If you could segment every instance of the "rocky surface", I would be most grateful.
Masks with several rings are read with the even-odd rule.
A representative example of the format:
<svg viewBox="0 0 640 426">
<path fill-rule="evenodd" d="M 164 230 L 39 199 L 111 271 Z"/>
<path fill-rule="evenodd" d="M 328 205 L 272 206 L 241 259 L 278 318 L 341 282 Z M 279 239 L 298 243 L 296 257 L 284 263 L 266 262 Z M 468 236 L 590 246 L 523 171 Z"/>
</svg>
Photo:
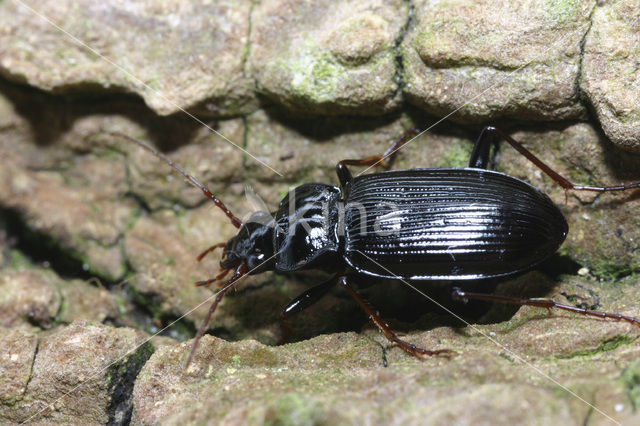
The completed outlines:
<svg viewBox="0 0 640 426">
<path fill-rule="evenodd" d="M 402 108 L 408 101 L 433 114 L 448 115 L 459 123 L 478 123 L 501 118 L 523 121 L 557 121 L 587 118 L 591 107 L 608 137 L 623 149 L 638 151 L 637 123 L 640 112 L 636 74 L 638 52 L 637 29 L 638 4 L 628 1 L 524 0 L 508 2 L 457 0 L 449 3 L 427 0 L 382 2 L 378 0 L 341 2 L 319 1 L 300 4 L 282 0 L 227 2 L 140 2 L 134 7 L 121 2 L 0 2 L 0 73 L 14 81 L 25 82 L 48 91 L 82 93 L 87 91 L 138 93 L 154 111 L 165 116 L 186 108 L 204 118 L 247 114 L 263 103 L 276 103 L 299 115 L 378 115 Z"/>
<path fill-rule="evenodd" d="M 188 108 L 204 114 L 217 116 L 235 114 L 255 108 L 252 82 L 243 75 L 249 26 L 250 0 L 205 2 L 173 1 L 127 3 L 116 1 L 83 0 L 46 2 L 24 1 L 0 1 L 0 73 L 12 79 L 54 92 L 96 90 L 138 93 L 152 109 L 163 116 Z"/>
<path fill-rule="evenodd" d="M 457 353 L 451 358 L 413 359 L 381 337 L 350 298 L 337 289 L 295 319 L 291 345 L 280 346 L 279 311 L 296 296 L 325 277 L 315 274 L 281 276 L 268 273 L 245 278 L 222 302 L 203 341 L 189 370 L 182 367 L 193 336 L 206 312 L 213 291 L 191 285 L 218 272 L 219 251 L 197 264 L 195 257 L 209 245 L 229 239 L 236 231 L 223 214 L 163 163 L 113 131 L 134 137 L 158 148 L 206 184 L 241 218 L 260 208 L 274 209 L 290 187 L 312 181 L 336 183 L 335 163 L 381 152 L 408 128 L 436 126 L 401 150 L 392 167 L 465 167 L 482 121 L 504 117 L 501 127 L 564 176 L 579 184 L 604 185 L 640 181 L 640 157 L 614 147 L 633 131 L 633 79 L 624 84 L 634 47 L 623 35 L 618 50 L 604 48 L 616 24 L 624 30 L 635 9 L 618 3 L 514 2 L 504 14 L 493 2 L 480 9 L 469 3 L 451 2 L 454 12 L 432 2 L 314 2 L 295 10 L 286 2 L 239 3 L 233 8 L 205 2 L 200 9 L 181 3 L 141 3 L 135 10 L 118 2 L 82 3 L 63 13 L 67 1 L 36 5 L 152 82 L 157 77 L 180 106 L 191 109 L 226 140 L 185 115 L 170 114 L 174 108 L 67 41 L 13 0 L 0 2 L 0 136 L 0 346 L 9 349 L 0 354 L 0 420 L 17 422 L 35 414 L 40 421 L 106 423 L 139 423 L 357 423 L 529 423 L 606 424 L 607 415 L 626 423 L 638 422 L 638 327 L 537 309 L 452 303 L 446 285 L 418 288 L 469 322 L 463 323 L 399 282 L 381 282 L 360 291 L 406 339 L 428 348 L 450 348 Z M 528 297 L 552 296 L 563 303 L 639 316 L 640 224 L 638 191 L 616 194 L 566 193 L 533 165 L 505 144 L 494 158 L 497 169 L 526 180 L 549 194 L 566 216 L 571 230 L 560 252 L 535 271 L 498 285 L 497 293 Z M 463 108 L 453 124 L 428 115 L 461 106 L 451 99 L 459 91 L 475 97 L 497 80 L 501 81 L 490 97 L 479 97 Z M 115 51 L 108 39 L 124 42 L 152 24 L 162 39 L 161 49 L 142 37 L 139 51 Z M 219 71 L 193 64 L 193 44 L 213 57 L 230 54 Z M 170 59 L 149 54 L 162 51 L 180 38 L 185 46 Z M 441 94 L 419 93 L 410 81 L 433 77 L 429 85 Z M 120 362 L 112 363 L 160 330 L 159 335 Z M 216 21 L 214 35 L 193 33 L 211 20 Z M 626 124 L 611 131 L 607 116 Z M 490 291 L 496 283 L 482 283 L 475 290 Z M 562 44 L 564 51 L 546 50 L 553 43 Z M 592 59 L 600 64 L 595 71 L 586 65 Z M 294 68 L 300 60 L 310 61 L 308 67 Z M 317 20 L 318 11 L 333 19 Z"/>
<path fill-rule="evenodd" d="M 421 361 L 409 357 L 398 348 L 391 348 L 376 332 L 332 334 L 274 349 L 249 339 L 231 344 L 216 338 L 204 337 L 192 366 L 185 370 L 184 362 L 191 345 L 187 343 L 157 351 L 142 370 L 134 388 L 134 423 L 151 424 L 161 421 L 171 424 L 209 422 L 219 424 L 314 423 L 375 424 L 449 424 L 453 421 L 469 424 L 553 423 L 563 421 L 569 424 L 609 424 L 609 416 L 623 422 L 633 417 L 628 397 L 629 385 L 620 375 L 619 362 L 628 365 L 640 355 L 638 346 L 626 344 L 638 337 L 638 330 L 627 324 L 579 320 L 562 315 L 551 317 L 535 309 L 522 308 L 508 322 L 458 328 L 444 327 L 408 335 L 409 340 L 424 347 L 453 349 L 457 353 L 452 359 L 432 358 Z M 630 298 L 638 297 L 637 280 L 617 289 Z M 584 286 L 597 291 L 600 285 L 573 280 L 561 286 L 570 291 L 572 286 Z M 637 312 L 637 308 L 627 305 L 627 313 Z M 575 344 L 585 349 L 575 353 Z"/>
<path fill-rule="evenodd" d="M 329 0 L 300 3 L 288 0 L 269 0 L 258 3 L 252 15 L 252 32 L 248 67 L 256 82 L 257 89 L 271 99 L 292 109 L 325 114 L 379 114 L 396 108 L 400 100 L 395 49 L 395 45 L 407 20 L 409 6 L 406 1 L 398 0 L 387 2 L 377 0 L 334 2 Z"/>
<path fill-rule="evenodd" d="M 576 91 L 576 79 L 579 74 L 581 62 L 581 42 L 590 27 L 589 17 L 596 1 L 521 1 L 517 2 L 465 1 L 442 2 L 426 0 L 415 2 L 415 23 L 403 43 L 402 50 L 406 75 L 406 91 L 409 101 L 432 113 L 443 116 L 455 110 L 451 120 L 483 122 L 500 117 L 533 120 L 584 118 L 586 112 Z"/>
<path fill-rule="evenodd" d="M 583 70 L 581 77 L 580 86 L 597 116 L 607 137 L 623 148 L 632 151 L 640 152 L 640 80 L 637 75 L 640 70 L 640 8 L 634 2 L 624 1 L 612 1 L 604 4 L 593 12 L 592 27 L 585 40 Z"/>
<path fill-rule="evenodd" d="M 51 422 L 76 423 L 126 423 L 131 414 L 132 403 L 130 399 L 133 380 L 153 350 L 151 344 L 142 344 L 144 336 L 132 329 L 109 327 L 89 322 L 78 322 L 38 340 L 37 335 L 21 332 L 11 332 L 2 338 L 8 361 L 3 360 L 3 391 L 0 417 L 3 421 L 20 422 L 37 420 Z"/>
</svg>

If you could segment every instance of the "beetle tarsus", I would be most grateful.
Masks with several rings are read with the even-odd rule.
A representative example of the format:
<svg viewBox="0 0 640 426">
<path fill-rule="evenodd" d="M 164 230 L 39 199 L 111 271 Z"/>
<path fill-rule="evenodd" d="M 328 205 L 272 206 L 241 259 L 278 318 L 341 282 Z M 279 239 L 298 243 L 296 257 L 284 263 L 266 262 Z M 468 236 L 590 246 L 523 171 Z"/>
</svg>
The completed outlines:
<svg viewBox="0 0 640 426">
<path fill-rule="evenodd" d="M 343 160 L 339 163 L 343 165 L 362 166 L 370 166 L 383 167 L 391 162 L 401 147 L 419 134 L 419 130 L 416 128 L 411 128 L 405 132 L 402 136 L 392 142 L 388 149 L 381 155 L 375 155 L 361 159 L 349 159 Z"/>
<path fill-rule="evenodd" d="M 219 272 L 219 274 L 215 277 L 207 280 L 195 282 L 195 286 L 207 286 L 215 282 L 222 280 L 229 273 L 230 269 L 224 269 Z M 224 285 L 224 283 L 220 283 L 219 286 L 220 287 Z"/>
</svg>

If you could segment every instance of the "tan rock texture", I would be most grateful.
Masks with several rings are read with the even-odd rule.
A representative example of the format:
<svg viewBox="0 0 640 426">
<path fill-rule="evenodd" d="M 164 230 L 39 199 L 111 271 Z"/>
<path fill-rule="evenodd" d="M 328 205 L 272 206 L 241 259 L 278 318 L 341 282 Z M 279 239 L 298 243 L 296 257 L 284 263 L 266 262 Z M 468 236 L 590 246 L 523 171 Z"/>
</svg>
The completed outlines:
<svg viewBox="0 0 640 426">
<path fill-rule="evenodd" d="M 630 151 L 640 152 L 640 78 L 638 78 L 640 59 L 640 5 L 631 1 L 611 1 L 605 3 L 594 11 L 592 19 L 592 26 L 585 40 L 584 49 L 583 71 L 581 77 L 580 86 L 598 118 L 606 135 L 619 146 Z"/>
<path fill-rule="evenodd" d="M 363 282 L 362 294 L 405 339 L 426 348 L 455 350 L 453 357 L 416 360 L 384 340 L 349 296 L 338 288 L 294 319 L 290 344 L 280 346 L 279 313 L 292 299 L 327 277 L 318 272 L 294 275 L 260 274 L 246 278 L 222 301 L 189 369 L 183 367 L 195 332 L 206 314 L 214 290 L 192 285 L 218 273 L 219 250 L 198 263 L 195 257 L 212 244 L 228 240 L 237 232 L 220 210 L 165 164 L 116 133 L 139 139 L 154 147 L 193 174 L 242 219 L 260 207 L 273 211 L 291 188 L 309 182 L 338 183 L 334 167 L 339 160 L 379 154 L 411 126 L 430 130 L 403 147 L 391 166 L 396 169 L 422 167 L 465 167 L 482 125 L 497 124 L 561 174 L 578 184 L 600 186 L 640 181 L 640 157 L 633 153 L 635 98 L 633 27 L 637 6 L 633 2 L 547 1 L 490 2 L 432 1 L 300 2 L 26 2 L 133 73 L 200 119 L 176 113 L 176 106 L 80 47 L 15 0 L 0 0 L 0 348 L 0 422 L 83 423 L 338 424 L 584 424 L 637 423 L 640 401 L 639 326 L 534 308 L 451 302 L 450 283 L 421 283 L 415 290 L 397 281 Z M 468 283 L 474 290 L 523 297 L 548 297 L 573 306 L 639 316 L 640 191 L 610 194 L 569 193 L 504 143 L 491 161 L 497 170 L 527 181 L 547 193 L 567 218 L 570 231 L 560 251 L 535 270 L 507 281 Z M 461 110 L 443 123 L 440 118 L 462 105 Z"/>
</svg>

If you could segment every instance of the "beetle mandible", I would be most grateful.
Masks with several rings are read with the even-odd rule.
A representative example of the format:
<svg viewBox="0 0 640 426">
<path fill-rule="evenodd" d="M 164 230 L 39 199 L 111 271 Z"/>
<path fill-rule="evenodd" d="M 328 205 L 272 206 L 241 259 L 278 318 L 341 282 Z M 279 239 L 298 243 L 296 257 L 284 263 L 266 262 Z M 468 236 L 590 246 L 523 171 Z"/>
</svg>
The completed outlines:
<svg viewBox="0 0 640 426">
<path fill-rule="evenodd" d="M 235 282 L 245 275 L 272 271 L 284 273 L 315 269 L 335 274 L 332 278 L 307 290 L 293 300 L 281 313 L 281 322 L 312 305 L 337 284 L 345 289 L 358 303 L 386 338 L 414 356 L 433 355 L 450 356 L 451 350 L 426 350 L 400 339 L 349 283 L 353 274 L 391 279 L 464 281 L 510 276 L 531 269 L 557 251 L 567 235 L 568 225 L 560 210 L 541 190 L 519 179 L 487 168 L 494 139 L 499 136 L 565 189 L 601 192 L 623 191 L 640 188 L 640 183 L 605 187 L 575 185 L 552 169 L 506 133 L 494 127 L 484 127 L 476 142 L 467 168 L 429 168 L 389 171 L 353 177 L 347 166 L 375 166 L 390 158 L 419 131 L 412 129 L 393 142 L 384 154 L 361 159 L 346 159 L 336 165 L 340 187 L 319 183 L 307 183 L 293 189 L 280 203 L 275 213 L 257 212 L 244 224 L 215 195 L 192 176 L 161 153 L 137 140 L 119 133 L 112 134 L 135 143 L 167 163 L 198 188 L 220 208 L 239 231 L 229 242 L 214 244 L 198 256 L 198 261 L 217 248 L 223 249 L 218 276 L 195 285 L 218 284 L 219 290 L 205 320 L 197 333 L 186 364 L 188 366 L 217 306 Z M 640 320 L 625 315 L 595 311 L 557 303 L 550 299 L 525 299 L 466 292 L 456 288 L 451 296 L 457 300 L 475 299 L 559 309 L 602 318 L 620 319 L 640 326 Z M 233 270 L 231 278 L 223 280 Z"/>
</svg>

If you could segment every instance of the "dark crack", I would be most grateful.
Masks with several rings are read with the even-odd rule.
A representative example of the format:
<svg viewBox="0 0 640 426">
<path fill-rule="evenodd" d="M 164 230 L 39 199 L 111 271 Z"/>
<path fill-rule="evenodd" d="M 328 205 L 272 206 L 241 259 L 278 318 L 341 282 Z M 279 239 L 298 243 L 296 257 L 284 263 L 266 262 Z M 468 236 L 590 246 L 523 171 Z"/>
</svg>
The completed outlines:
<svg viewBox="0 0 640 426">
<path fill-rule="evenodd" d="M 28 392 L 28 388 L 30 384 L 34 374 L 34 368 L 37 356 L 38 356 L 40 343 L 40 339 L 38 337 L 37 339 L 36 346 L 34 352 L 33 357 L 30 368 L 29 376 L 25 385 L 24 389 L 23 398 Z"/>
<path fill-rule="evenodd" d="M 586 41 L 587 37 L 591 30 L 593 23 L 593 15 L 597 6 L 595 3 L 594 5 L 589 13 L 588 20 L 588 26 L 581 39 L 579 46 L 579 54 L 578 67 L 575 80 L 574 81 L 574 90 L 575 96 L 578 101 L 584 105 L 586 104 L 586 100 L 585 96 L 582 91 L 580 84 L 582 79 L 583 69 L 584 54 Z"/>
<path fill-rule="evenodd" d="M 71 279 L 76 278 L 84 280 L 88 280 L 94 276 L 83 268 L 84 264 L 79 253 L 74 253 L 63 246 L 56 238 L 29 225 L 28 221 L 20 211 L 4 206 L 0 206 L 0 221 L 5 224 L 8 238 L 14 239 L 14 248 L 21 252 L 34 264 L 45 264 L 64 279 Z"/>
<path fill-rule="evenodd" d="M 625 335 L 621 335 L 613 338 L 602 341 L 600 345 L 596 348 L 573 352 L 568 354 L 558 355 L 554 356 L 555 359 L 569 359 L 583 357 L 591 357 L 606 352 L 610 352 L 622 346 L 631 344 L 638 340 L 638 337 L 632 337 Z"/>
<path fill-rule="evenodd" d="M 395 98 L 400 93 L 403 97 L 405 84 L 404 77 L 404 64 L 402 52 L 402 43 L 404 40 L 410 29 L 414 19 L 414 6 L 411 0 L 404 0 L 408 7 L 407 19 L 394 43 L 395 58 L 396 68 L 393 79 L 397 84 L 396 90 L 392 97 Z M 403 104 L 407 102 L 403 100 Z"/>
<path fill-rule="evenodd" d="M 111 365 L 107 371 L 107 375 L 109 386 L 108 392 L 111 399 L 110 403 L 106 410 L 108 417 L 107 425 L 127 425 L 130 423 L 133 410 L 133 389 L 135 381 L 141 369 L 154 351 L 153 346 L 148 342 L 144 342 L 134 353 L 130 354 L 120 361 Z"/>
<path fill-rule="evenodd" d="M 245 78 L 249 78 L 250 74 L 247 69 L 248 62 L 251 52 L 252 47 L 251 43 L 251 39 L 253 28 L 253 17 L 254 11 L 258 2 L 252 1 L 250 6 L 248 19 L 247 34 L 247 40 L 246 45 L 243 51 L 242 57 L 241 64 L 242 71 Z M 254 78 L 253 82 L 254 90 L 256 89 L 257 83 Z"/>
</svg>

